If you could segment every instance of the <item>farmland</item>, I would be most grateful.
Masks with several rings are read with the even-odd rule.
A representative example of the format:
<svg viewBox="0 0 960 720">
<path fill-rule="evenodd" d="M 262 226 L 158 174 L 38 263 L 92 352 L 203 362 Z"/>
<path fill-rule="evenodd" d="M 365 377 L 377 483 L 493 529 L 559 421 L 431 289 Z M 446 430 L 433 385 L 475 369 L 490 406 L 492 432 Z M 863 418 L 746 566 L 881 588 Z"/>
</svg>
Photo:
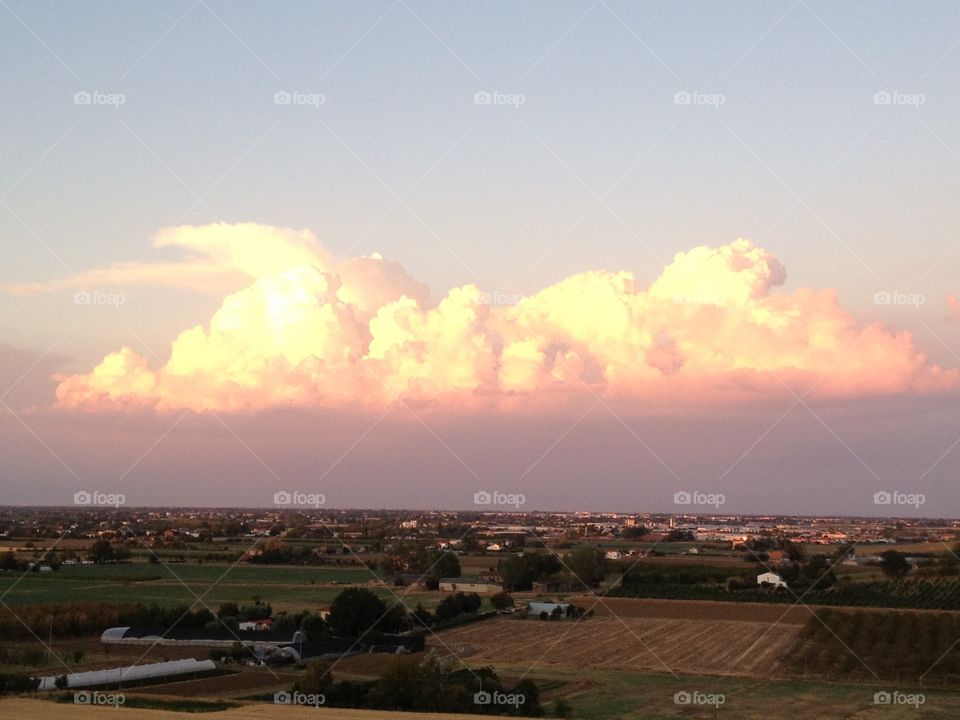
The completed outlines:
<svg viewBox="0 0 960 720">
<path fill-rule="evenodd" d="M 67 566 L 52 574 L 0 574 L 0 594 L 4 594 L 4 602 L 11 607 L 40 603 L 91 602 L 115 603 L 134 602 L 163 605 L 192 604 L 200 597 L 205 604 L 214 606 L 220 603 L 249 601 L 255 594 L 278 610 L 299 610 L 303 607 L 328 604 L 347 584 L 365 584 L 376 579 L 369 569 L 347 567 L 293 567 L 245 565 L 127 563 L 127 564 Z M 404 588 L 394 589 L 380 586 L 373 589 L 385 599 L 403 594 Z M 423 594 L 412 593 L 404 598 L 407 603 L 430 602 Z"/>
<path fill-rule="evenodd" d="M 683 600 L 704 600 L 738 602 L 795 604 L 801 594 L 805 603 L 815 605 L 942 610 L 960 610 L 960 579 L 911 580 L 871 580 L 841 583 L 828 589 L 816 589 L 808 592 L 770 591 L 756 587 L 733 591 L 719 583 L 699 583 L 679 584 L 675 583 L 625 584 L 610 591 L 610 596 L 640 598 L 644 597 Z"/>
<path fill-rule="evenodd" d="M 474 716 L 427 713 L 393 713 L 389 712 L 341 709 L 317 709 L 310 707 L 285 706 L 281 708 L 271 704 L 251 704 L 218 711 L 212 716 L 220 720 L 272 720 L 279 717 L 291 720 L 303 720 L 310 718 L 317 720 L 383 720 L 388 717 L 400 720 L 465 720 Z M 15 698 L 0 700 L 0 720 L 21 720 L 27 716 L 36 720 L 60 720 L 64 717 L 65 707 L 50 701 Z M 68 708 L 69 716 L 75 720 L 101 720 L 106 713 L 101 707 L 72 706 Z M 144 709 L 125 707 L 117 715 L 129 720 L 156 720 L 160 715 L 156 709 Z M 164 709 L 163 718 L 191 718 L 204 717 L 194 712 Z"/>
<path fill-rule="evenodd" d="M 785 676 L 788 671 L 780 659 L 799 637 L 799 626 L 785 624 L 772 631 L 769 623 L 699 619 L 679 619 L 598 617 L 582 622 L 543 622 L 535 620 L 504 619 L 458 628 L 440 634 L 440 639 L 428 643 L 440 652 L 454 652 L 469 657 L 470 662 L 597 669 L 672 671 L 694 674 L 708 674 L 771 678 Z"/>
</svg>

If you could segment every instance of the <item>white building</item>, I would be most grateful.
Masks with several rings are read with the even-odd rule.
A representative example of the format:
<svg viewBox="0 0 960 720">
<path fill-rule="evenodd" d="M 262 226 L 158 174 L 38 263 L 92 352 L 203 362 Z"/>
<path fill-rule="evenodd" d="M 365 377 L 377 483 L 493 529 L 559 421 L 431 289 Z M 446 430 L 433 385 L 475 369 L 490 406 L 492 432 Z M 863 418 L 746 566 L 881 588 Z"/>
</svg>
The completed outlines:
<svg viewBox="0 0 960 720">
<path fill-rule="evenodd" d="M 788 587 L 786 582 L 778 573 L 769 572 L 758 574 L 757 579 L 757 585 L 768 585 L 779 588 L 779 587 L 786 588 Z"/>
</svg>

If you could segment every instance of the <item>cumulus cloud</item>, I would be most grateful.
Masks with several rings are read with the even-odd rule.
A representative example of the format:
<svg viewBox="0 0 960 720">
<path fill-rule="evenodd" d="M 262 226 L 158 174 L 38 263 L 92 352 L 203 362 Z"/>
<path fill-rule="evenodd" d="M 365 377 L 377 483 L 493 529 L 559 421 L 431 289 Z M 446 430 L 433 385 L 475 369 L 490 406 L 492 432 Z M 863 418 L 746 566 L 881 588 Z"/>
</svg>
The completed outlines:
<svg viewBox="0 0 960 720">
<path fill-rule="evenodd" d="M 589 271 L 573 276 L 509 306 L 490 306 L 479 288 L 472 285 L 451 289 L 435 306 L 429 306 L 427 287 L 413 280 L 398 263 L 376 256 L 338 260 L 331 257 L 310 232 L 248 224 L 165 229 L 153 239 L 157 247 L 175 246 L 188 253 L 185 263 L 242 275 L 247 284 L 227 295 L 207 325 L 186 329 L 173 341 L 168 362 L 155 369 L 128 347 L 109 354 L 89 373 L 60 378 L 56 399 L 61 407 L 92 409 L 139 407 L 239 410 L 284 405 L 342 406 L 381 405 L 406 398 L 458 407 L 484 401 L 524 399 L 523 407 L 586 388 L 624 399 L 708 402 L 783 390 L 799 380 L 819 393 L 834 396 L 935 391 L 958 386 L 958 371 L 930 364 L 907 333 L 894 332 L 878 324 L 857 326 L 830 290 L 781 291 L 786 274 L 780 261 L 744 238 L 720 247 L 701 246 L 677 255 L 653 282 L 645 286 L 630 272 Z"/>
<path fill-rule="evenodd" d="M 953 294 L 947 294 L 948 315 L 946 319 L 951 320 L 960 320 L 960 300 Z"/>
</svg>

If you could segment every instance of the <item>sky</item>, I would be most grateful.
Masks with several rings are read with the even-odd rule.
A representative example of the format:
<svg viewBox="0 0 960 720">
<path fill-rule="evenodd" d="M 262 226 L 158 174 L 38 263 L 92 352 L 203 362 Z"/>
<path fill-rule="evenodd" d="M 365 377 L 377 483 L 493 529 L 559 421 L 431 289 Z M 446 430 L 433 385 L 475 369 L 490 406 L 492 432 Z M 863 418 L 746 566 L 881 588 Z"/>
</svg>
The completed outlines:
<svg viewBox="0 0 960 720">
<path fill-rule="evenodd" d="M 496 491 L 524 500 L 518 509 L 959 516 L 960 253 L 955 200 L 960 182 L 960 8 L 953 3 L 625 3 L 292 2 L 277 6 L 199 0 L 162 3 L 0 2 L 0 128 L 6 141 L 0 172 L 0 504 L 70 504 L 78 491 L 120 493 L 129 505 L 273 505 L 278 491 L 322 495 L 325 506 L 487 509 L 474 495 Z"/>
</svg>

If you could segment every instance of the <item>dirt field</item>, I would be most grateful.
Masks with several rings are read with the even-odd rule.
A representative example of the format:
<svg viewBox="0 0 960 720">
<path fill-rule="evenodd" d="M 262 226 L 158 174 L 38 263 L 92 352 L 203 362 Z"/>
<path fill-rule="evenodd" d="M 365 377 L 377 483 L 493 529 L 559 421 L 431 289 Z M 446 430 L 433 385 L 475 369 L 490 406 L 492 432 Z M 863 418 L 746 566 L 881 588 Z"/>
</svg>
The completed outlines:
<svg viewBox="0 0 960 720">
<path fill-rule="evenodd" d="M 621 670 L 644 670 L 693 674 L 764 678 L 786 677 L 788 669 L 778 660 L 798 637 L 800 625 L 782 624 L 771 629 L 771 623 L 724 620 L 622 617 L 596 617 L 582 622 L 502 619 L 473 624 L 441 633 L 443 644 L 433 638 L 427 645 L 446 655 L 451 650 L 472 664 L 481 663 Z"/>
<path fill-rule="evenodd" d="M 152 694 L 185 698 L 197 698 L 204 697 L 220 699 L 235 699 L 250 696 L 256 693 L 266 693 L 289 689 L 300 677 L 300 673 L 282 672 L 270 672 L 265 669 L 250 670 L 246 669 L 232 675 L 193 679 L 137 688 L 137 694 Z"/>
<path fill-rule="evenodd" d="M 398 713 L 392 712 L 286 706 L 276 706 L 272 704 L 252 704 L 216 712 L 211 715 L 219 720 L 273 720 L 278 717 L 287 720 L 298 720 L 310 718 L 317 720 L 381 720 L 388 718 L 399 720 L 467 720 L 477 716 L 425 713 Z M 154 720 L 172 718 L 193 719 L 204 716 L 192 713 L 125 708 L 117 710 L 77 705 L 65 705 L 43 700 L 14 698 L 0 700 L 0 720 L 22 720 L 27 717 L 36 720 L 62 720 L 65 716 L 75 720 L 100 720 L 114 713 L 125 720 Z"/>
<path fill-rule="evenodd" d="M 602 602 L 597 602 L 598 598 L 591 596 L 570 597 L 571 602 L 583 608 L 592 608 L 595 615 L 600 616 L 639 617 L 669 619 L 744 621 L 800 625 L 805 624 L 812 616 L 810 611 L 802 606 L 749 603 L 621 598 L 602 598 Z"/>
</svg>

